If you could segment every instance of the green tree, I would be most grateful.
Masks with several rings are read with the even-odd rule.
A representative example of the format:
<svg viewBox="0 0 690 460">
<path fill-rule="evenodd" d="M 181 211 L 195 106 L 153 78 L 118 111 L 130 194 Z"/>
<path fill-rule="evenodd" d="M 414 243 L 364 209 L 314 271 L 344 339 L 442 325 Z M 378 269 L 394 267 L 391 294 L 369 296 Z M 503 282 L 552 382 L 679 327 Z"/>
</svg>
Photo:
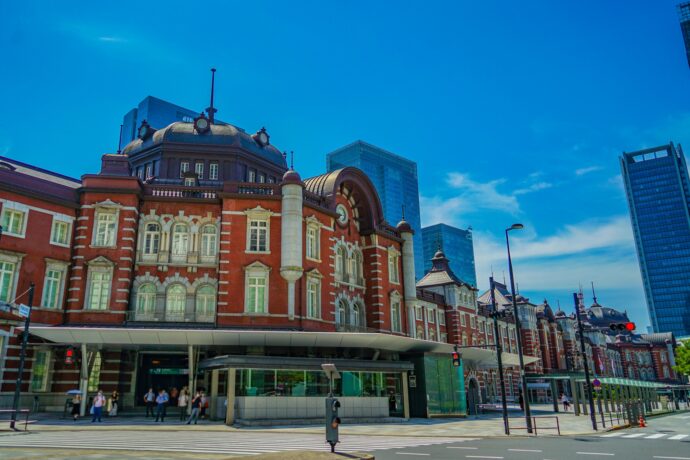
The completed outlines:
<svg viewBox="0 0 690 460">
<path fill-rule="evenodd" d="M 674 366 L 674 370 L 679 374 L 690 375 L 690 340 L 681 341 L 675 351 L 675 356 L 676 366 Z"/>
</svg>

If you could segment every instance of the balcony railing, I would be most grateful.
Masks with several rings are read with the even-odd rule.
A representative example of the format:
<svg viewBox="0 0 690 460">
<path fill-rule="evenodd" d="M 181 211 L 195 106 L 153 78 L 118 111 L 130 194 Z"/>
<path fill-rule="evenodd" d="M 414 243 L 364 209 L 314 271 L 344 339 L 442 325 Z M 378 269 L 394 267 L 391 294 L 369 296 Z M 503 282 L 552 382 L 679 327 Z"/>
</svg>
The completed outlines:
<svg viewBox="0 0 690 460">
<path fill-rule="evenodd" d="M 183 198 L 206 199 L 217 199 L 217 193 L 218 189 L 215 187 L 189 187 L 177 185 L 147 185 L 144 187 L 145 195 L 166 198 Z"/>
<path fill-rule="evenodd" d="M 128 311 L 127 314 L 127 322 L 147 322 L 170 323 L 214 323 L 215 319 L 215 313 L 197 312 L 187 313 L 183 312 L 179 313 L 163 312 L 150 312 Z"/>
<path fill-rule="evenodd" d="M 281 190 L 279 184 L 261 183 L 245 183 L 229 182 L 224 184 L 223 193 L 232 193 L 246 195 L 261 195 L 266 196 L 281 195 Z"/>
</svg>

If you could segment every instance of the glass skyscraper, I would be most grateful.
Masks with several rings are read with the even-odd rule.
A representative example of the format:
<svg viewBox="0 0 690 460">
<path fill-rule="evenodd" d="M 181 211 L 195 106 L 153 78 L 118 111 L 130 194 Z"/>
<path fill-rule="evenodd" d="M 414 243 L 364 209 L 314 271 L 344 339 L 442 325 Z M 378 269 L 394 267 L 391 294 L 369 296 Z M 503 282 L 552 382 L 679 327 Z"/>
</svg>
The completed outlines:
<svg viewBox="0 0 690 460">
<path fill-rule="evenodd" d="M 456 276 L 475 287 L 477 286 L 472 233 L 471 229 L 464 230 L 445 224 L 442 223 L 422 228 L 424 256 L 424 273 L 426 273 L 432 268 L 432 264 L 431 260 L 440 246 L 450 262 L 449 264 L 451 269 Z"/>
<path fill-rule="evenodd" d="M 681 28 L 682 33 L 684 41 L 688 63 L 690 66 L 690 2 L 683 2 L 677 6 Z"/>
<path fill-rule="evenodd" d="M 420 213 L 417 168 L 416 163 L 368 143 L 359 140 L 353 143 L 340 148 L 327 155 L 327 168 L 329 172 L 349 166 L 358 167 L 373 181 L 381 200 L 385 219 L 394 226 L 402 219 L 402 206 L 405 205 L 405 218 L 410 224 L 414 232 L 415 271 L 417 280 L 421 279 L 424 273 L 424 260 Z"/>
<path fill-rule="evenodd" d="M 681 147 L 671 144 L 664 146 L 623 154 L 620 159 L 640 266 L 644 285 L 650 319 L 654 332 L 672 332 L 677 336 L 690 336 L 690 183 L 687 166 Z"/>
</svg>

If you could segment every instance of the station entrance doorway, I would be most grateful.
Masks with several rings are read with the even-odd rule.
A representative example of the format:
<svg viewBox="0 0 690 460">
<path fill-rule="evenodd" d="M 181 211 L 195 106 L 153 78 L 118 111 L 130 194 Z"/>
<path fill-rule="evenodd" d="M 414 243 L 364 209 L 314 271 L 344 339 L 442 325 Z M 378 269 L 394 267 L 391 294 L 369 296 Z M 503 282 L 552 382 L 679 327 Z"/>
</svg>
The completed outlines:
<svg viewBox="0 0 690 460">
<path fill-rule="evenodd" d="M 135 396 L 136 406 L 145 406 L 144 396 L 151 387 L 157 395 L 159 389 L 164 389 L 170 394 L 172 389 L 176 388 L 178 391 L 189 385 L 189 370 L 188 355 L 185 353 L 169 353 L 145 352 L 140 354 L 140 361 L 137 372 L 136 398 Z"/>
</svg>

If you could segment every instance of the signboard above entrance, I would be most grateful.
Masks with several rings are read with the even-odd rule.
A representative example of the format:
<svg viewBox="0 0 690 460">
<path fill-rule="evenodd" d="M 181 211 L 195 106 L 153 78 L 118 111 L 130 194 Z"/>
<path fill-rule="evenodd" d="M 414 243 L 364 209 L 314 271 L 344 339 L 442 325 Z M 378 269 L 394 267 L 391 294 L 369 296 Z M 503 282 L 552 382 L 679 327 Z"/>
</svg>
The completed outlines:
<svg viewBox="0 0 690 460">
<path fill-rule="evenodd" d="M 187 375 L 190 371 L 186 368 L 153 368 L 149 369 L 149 374 L 162 375 Z"/>
</svg>

